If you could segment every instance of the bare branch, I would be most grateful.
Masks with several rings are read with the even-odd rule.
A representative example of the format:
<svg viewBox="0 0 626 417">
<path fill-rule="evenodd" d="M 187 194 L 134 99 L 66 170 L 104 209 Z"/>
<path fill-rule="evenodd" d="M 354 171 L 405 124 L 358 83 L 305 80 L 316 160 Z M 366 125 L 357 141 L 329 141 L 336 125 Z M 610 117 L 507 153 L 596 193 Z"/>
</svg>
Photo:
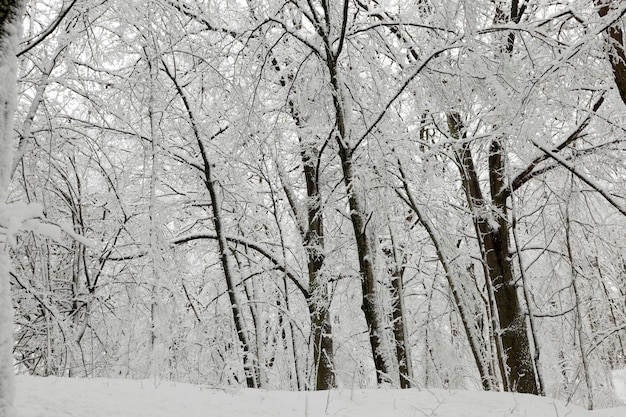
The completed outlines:
<svg viewBox="0 0 626 417">
<path fill-rule="evenodd" d="M 68 7 L 61 11 L 56 19 L 45 30 L 35 37 L 28 41 L 27 45 L 15 55 L 19 57 L 32 49 L 44 40 L 53 33 L 63 20 L 68 14 L 78 0 L 73 0 Z"/>
<path fill-rule="evenodd" d="M 500 190 L 498 197 L 504 198 L 510 196 L 510 194 L 518 189 L 528 181 L 538 176 L 555 167 L 556 166 L 546 167 L 540 169 L 536 169 L 540 163 L 549 158 L 549 155 L 544 154 L 537 157 L 520 173 L 514 178 L 510 185 Z M 554 148 L 553 152 L 559 152 L 581 137 L 584 130 L 590 123 L 592 115 L 598 111 L 604 101 L 604 95 L 602 95 L 593 106 L 591 112 L 578 125 L 574 131 L 568 135 L 566 139 Z"/>
<path fill-rule="evenodd" d="M 297 277 L 297 273 L 290 268 L 286 263 L 273 253 L 256 242 L 241 237 L 229 236 L 225 236 L 225 239 L 230 242 L 246 246 L 254 250 L 270 261 L 280 271 L 286 274 L 286 275 L 300 291 L 306 299 L 310 298 L 310 294 L 299 281 Z M 172 240 L 171 243 L 177 245 L 187 243 L 196 240 L 218 240 L 218 235 L 211 233 L 197 233 L 177 238 Z"/>
<path fill-rule="evenodd" d="M 352 150 L 356 149 L 376 127 L 382 120 L 391 107 L 402 94 L 410 84 L 422 71 L 430 62 L 432 60 L 448 50 L 459 48 L 463 45 L 460 42 L 462 38 L 461 35 L 453 40 L 450 44 L 436 50 L 427 57 L 421 61 L 417 67 L 410 76 L 406 79 L 398 90 L 387 102 L 379 114 L 361 136 L 352 148 Z"/>
<path fill-rule="evenodd" d="M 335 57 L 339 57 L 343 48 L 346 33 L 348 17 L 348 0 L 344 0 L 343 9 L 342 23 L 341 30 L 339 38 L 339 44 L 335 53 Z"/>
</svg>

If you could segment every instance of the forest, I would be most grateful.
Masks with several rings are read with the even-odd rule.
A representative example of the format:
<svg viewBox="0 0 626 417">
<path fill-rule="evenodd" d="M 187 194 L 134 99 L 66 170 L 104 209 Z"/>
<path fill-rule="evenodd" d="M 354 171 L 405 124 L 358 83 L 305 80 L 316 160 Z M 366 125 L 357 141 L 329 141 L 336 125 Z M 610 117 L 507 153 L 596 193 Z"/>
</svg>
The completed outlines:
<svg viewBox="0 0 626 417">
<path fill-rule="evenodd" d="M 0 3 L 0 416 L 13 394 L 13 375 L 146 379 L 298 391 L 340 387 L 437 388 L 528 393 L 566 400 L 590 409 L 618 404 L 610 372 L 626 368 L 626 5 L 616 0 L 14 0 Z"/>
</svg>

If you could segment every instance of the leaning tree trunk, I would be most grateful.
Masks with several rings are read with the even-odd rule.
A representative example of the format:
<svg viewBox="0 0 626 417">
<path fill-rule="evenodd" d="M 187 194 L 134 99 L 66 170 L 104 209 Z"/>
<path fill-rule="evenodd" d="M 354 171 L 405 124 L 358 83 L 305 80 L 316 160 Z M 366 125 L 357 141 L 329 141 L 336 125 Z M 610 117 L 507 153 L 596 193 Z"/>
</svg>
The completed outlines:
<svg viewBox="0 0 626 417">
<path fill-rule="evenodd" d="M 354 149 L 348 142 L 344 102 L 341 98 L 343 96 L 337 71 L 337 58 L 332 51 L 331 45 L 326 44 L 327 64 L 333 90 L 333 100 L 335 111 L 337 135 L 336 139 L 338 145 L 344 184 L 347 192 L 350 215 L 356 242 L 362 290 L 362 308 L 368 327 L 368 331 L 376 372 L 377 383 L 392 382 L 389 366 L 385 359 L 383 338 L 385 333 L 383 321 L 376 302 L 376 272 L 374 262 L 375 257 L 374 238 L 368 227 L 368 217 L 365 210 L 364 198 L 357 188 L 357 182 L 354 171 Z"/>
<path fill-rule="evenodd" d="M 13 154 L 12 131 L 13 120 L 16 103 L 16 83 L 17 63 L 16 54 L 21 28 L 22 9 L 24 2 L 20 0 L 10 1 L 11 0 L 0 1 L 0 417 L 11 417 L 15 416 L 14 403 L 15 389 L 13 363 L 13 313 L 10 286 L 10 259 L 7 246 L 6 223 L 7 219 L 3 212 L 8 194 Z"/>
<path fill-rule="evenodd" d="M 485 346 L 476 333 L 468 308 L 463 300 L 457 284 L 450 270 L 450 262 L 433 230 L 413 200 L 406 178 L 400 163 L 398 167 L 402 177 L 406 198 L 400 196 L 415 212 L 426 229 L 437 251 L 438 257 L 445 271 L 446 278 L 462 321 L 477 367 L 481 376 L 482 385 L 485 390 L 494 390 L 494 373 L 487 359 L 488 352 Z M 365 2 L 357 1 L 357 5 L 378 21 L 389 23 L 399 20 L 397 16 L 378 10 L 374 10 Z M 406 37 L 402 30 L 395 24 L 384 25 L 395 38 L 403 44 L 410 45 L 412 41 Z M 420 55 L 415 47 L 409 46 L 407 50 L 407 57 L 410 62 L 416 63 L 420 61 Z M 403 379 L 401 374 L 401 385 Z M 398 333 L 395 338 L 398 339 Z M 401 66 L 400 62 L 396 63 Z"/>
<path fill-rule="evenodd" d="M 450 260 L 450 256 L 446 254 L 445 249 L 430 220 L 420 208 L 417 203 L 409 186 L 406 174 L 398 157 L 398 169 L 405 194 L 404 197 L 399 190 L 395 191 L 416 215 L 418 219 L 428 234 L 437 254 L 438 259 L 443 268 L 448 286 L 451 292 L 454 304 L 459 314 L 473 357 L 481 378 L 481 382 L 484 390 L 494 390 L 495 386 L 495 373 L 489 361 L 489 355 L 488 342 L 482 339 L 476 328 L 475 320 L 471 311 L 463 297 L 462 285 L 459 284 L 453 275 L 452 264 Z"/>
<path fill-rule="evenodd" d="M 228 295 L 236 333 L 243 352 L 243 365 L 248 389 L 260 387 L 258 367 L 258 359 L 253 351 L 246 326 L 241 304 L 237 295 L 236 285 L 230 263 L 228 253 L 229 249 L 224 228 L 221 209 L 221 202 L 218 195 L 217 185 L 212 170 L 214 166 L 211 162 L 198 126 L 197 120 L 185 91 L 178 81 L 175 75 L 163 61 L 164 70 L 174 85 L 182 101 L 188 116 L 192 131 L 199 150 L 202 161 L 203 180 L 210 197 L 214 226 L 218 244 L 218 251 L 227 287 Z M 224 133 L 228 128 L 222 128 L 212 138 Z"/>
</svg>

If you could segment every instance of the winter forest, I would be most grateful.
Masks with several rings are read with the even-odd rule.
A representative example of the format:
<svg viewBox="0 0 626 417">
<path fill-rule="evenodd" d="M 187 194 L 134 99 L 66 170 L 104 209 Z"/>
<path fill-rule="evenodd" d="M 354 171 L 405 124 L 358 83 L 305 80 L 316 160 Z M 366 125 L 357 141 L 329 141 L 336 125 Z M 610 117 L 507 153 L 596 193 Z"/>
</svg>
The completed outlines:
<svg viewBox="0 0 626 417">
<path fill-rule="evenodd" d="M 297 391 L 348 387 L 437 388 L 531 393 L 569 401 L 590 409 L 618 405 L 610 372 L 626 368 L 626 3 L 616 0 L 40 0 L 0 1 L 0 384 L 0 415 L 11 407 L 14 375 L 147 379 Z"/>
</svg>

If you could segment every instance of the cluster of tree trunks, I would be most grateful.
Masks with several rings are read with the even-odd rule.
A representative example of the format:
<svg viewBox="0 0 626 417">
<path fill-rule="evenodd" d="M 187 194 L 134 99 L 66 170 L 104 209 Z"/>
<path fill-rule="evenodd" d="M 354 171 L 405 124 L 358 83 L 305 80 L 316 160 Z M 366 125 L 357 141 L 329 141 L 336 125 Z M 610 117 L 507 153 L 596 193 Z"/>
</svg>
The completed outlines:
<svg viewBox="0 0 626 417">
<path fill-rule="evenodd" d="M 280 183 L 277 190 L 284 195 L 306 266 L 299 274 L 290 268 L 284 242 L 280 256 L 258 242 L 229 234 L 229 219 L 224 201 L 228 186 L 220 181 L 222 168 L 208 145 L 235 128 L 227 121 L 208 124 L 193 95 L 194 91 L 174 62 L 156 49 L 143 57 L 150 70 L 150 88 L 156 90 L 159 77 L 164 78 L 173 92 L 167 100 L 180 106 L 195 157 L 173 156 L 198 176 L 208 200 L 211 233 L 188 234 L 168 242 L 179 246 L 199 239 L 214 242 L 237 345 L 239 366 L 248 388 L 264 387 L 266 369 L 273 366 L 274 357 L 266 358 L 257 320 L 259 312 L 242 298 L 246 288 L 236 250 L 251 252 L 283 274 L 285 295 L 277 307 L 289 306 L 288 287 L 294 287 L 306 304 L 309 357 L 308 382 L 296 375 L 298 388 L 324 390 L 337 386 L 332 300 L 332 283 L 342 279 L 328 262 L 330 251 L 325 223 L 333 213 L 325 204 L 326 181 L 321 167 L 323 158 L 334 159 L 345 212 L 338 209 L 350 223 L 353 258 L 361 290 L 359 303 L 367 329 L 367 338 L 377 384 L 389 384 L 405 388 L 415 386 L 411 350 L 420 342 L 409 338 L 404 295 L 407 258 L 403 243 L 397 241 L 390 226 L 387 247 L 377 232 L 385 228 L 375 205 L 368 204 L 373 192 L 362 171 L 369 170 L 366 147 L 388 114 L 397 110 L 400 119 L 407 116 L 393 106 L 431 61 L 463 45 L 456 39 L 423 57 L 421 47 L 403 27 L 402 16 L 383 9 L 378 1 L 344 1 L 337 5 L 326 0 L 288 3 L 283 14 L 262 20 L 256 2 L 248 2 L 248 12 L 255 29 L 238 31 L 213 25 L 188 3 L 170 0 L 163 4 L 211 33 L 225 37 L 244 52 L 253 44 L 266 51 L 258 76 L 261 80 L 267 69 L 285 100 L 286 128 L 293 134 L 297 149 L 297 169 L 283 167 L 280 158 L 274 162 Z M 443 158 L 457 166 L 461 204 L 474 225 L 470 236 L 458 237 L 459 243 L 451 245 L 414 192 L 419 188 L 406 168 L 401 155 L 392 147 L 388 165 L 390 189 L 411 213 L 406 228 L 412 232 L 417 226 L 431 241 L 453 306 L 460 321 L 483 388 L 545 395 L 539 360 L 539 348 L 531 314 L 519 246 L 515 233 L 515 193 L 532 180 L 562 165 L 624 214 L 622 205 L 569 163 L 574 158 L 560 155 L 574 148 L 605 101 L 605 92 L 591 100 L 580 123 L 551 150 L 528 139 L 541 153 L 515 175 L 511 172 L 508 148 L 512 139 L 497 126 L 480 126 L 486 139 L 478 145 L 469 129 L 483 123 L 451 98 L 438 110 L 445 122 L 437 127 L 450 152 Z M 0 1 L 0 222 L 5 221 L 4 211 L 11 178 L 25 152 L 35 115 L 27 116 L 17 155 L 13 158 L 13 115 L 16 104 L 17 48 L 23 1 Z M 390 52 L 380 60 L 404 77 L 386 103 L 378 103 L 377 109 L 359 112 L 350 81 L 349 37 L 373 29 L 391 45 L 402 45 L 397 56 Z M 13 337 L 8 244 L 9 236 L 0 234 L 0 416 L 13 416 Z M 76 245 L 69 312 L 75 331 L 71 341 L 79 351 L 100 275 L 113 250 L 105 249 L 92 275 L 83 245 Z M 506 66 L 522 48 L 517 27 L 526 19 L 528 1 L 490 2 L 493 28 L 480 34 L 495 33 L 490 60 Z M 598 18 L 607 23 L 601 28 L 607 40 L 608 60 L 620 98 L 626 104 L 626 47 L 621 21 L 624 14 L 613 0 L 594 0 Z M 324 123 L 319 123 L 319 107 L 308 107 L 300 97 L 308 93 L 304 85 L 295 83 L 301 67 L 309 60 L 317 62 L 321 101 L 327 103 Z M 150 204 L 156 200 L 159 122 L 150 96 L 149 113 L 151 138 L 140 138 L 149 145 L 152 158 Z M 89 229 L 81 209 L 81 183 L 77 174 L 77 196 L 63 195 L 72 209 L 74 228 L 81 233 Z M 152 205 L 150 212 L 150 252 L 153 280 L 158 281 L 157 251 L 158 221 Z M 568 210 L 566 235 L 568 256 L 576 305 L 584 303 L 579 293 Z M 298 64 L 273 50 L 285 37 L 306 51 Z M 473 265 L 460 265 L 461 243 L 476 248 L 483 275 L 477 276 Z M 589 374 L 582 313 L 577 306 L 578 338 L 586 378 Z M 364 13 L 371 28 L 350 27 L 351 18 Z M 418 1 L 425 23 L 435 15 L 435 9 Z M 185 285 L 183 290 L 198 322 L 201 318 Z M 90 300 L 80 301 L 81 278 L 85 280 Z M 592 381 L 587 377 L 589 407 L 594 405 Z M 54 63 L 42 71 L 42 81 L 53 73 Z M 153 322 L 151 346 L 156 347 L 158 337 Z M 422 25 L 436 33 L 447 31 L 435 25 Z M 610 307 L 614 326 L 619 329 L 617 314 Z M 296 190 L 288 175 L 305 186 Z M 267 45 L 273 33 L 280 33 L 279 39 Z M 157 302 L 153 302 L 152 321 L 156 319 Z M 43 90 L 38 90 L 36 104 L 42 101 Z M 280 324 L 284 328 L 285 313 L 280 312 Z M 281 342 L 287 344 L 288 336 L 282 331 Z M 1 234 L 11 225 L 0 223 Z M 519 270 L 514 266 L 515 255 L 521 264 Z M 293 344 L 294 362 L 299 357 Z"/>
</svg>

